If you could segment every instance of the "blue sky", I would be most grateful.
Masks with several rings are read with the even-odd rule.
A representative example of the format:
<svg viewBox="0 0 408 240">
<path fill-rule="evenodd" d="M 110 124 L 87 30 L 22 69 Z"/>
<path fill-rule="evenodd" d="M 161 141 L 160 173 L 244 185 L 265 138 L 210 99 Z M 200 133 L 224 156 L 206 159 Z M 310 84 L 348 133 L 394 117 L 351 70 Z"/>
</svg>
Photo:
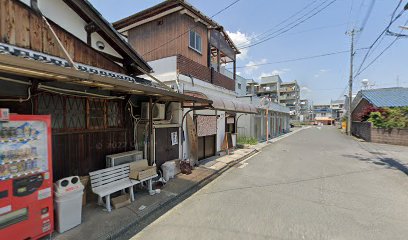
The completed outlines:
<svg viewBox="0 0 408 240">
<path fill-rule="evenodd" d="M 253 64 L 286 60 L 348 50 L 350 46 L 350 37 L 344 33 L 354 25 L 360 27 L 373 0 L 339 0 L 319 14 L 279 37 L 245 50 L 236 65 L 240 67 Z M 241 68 L 237 70 L 242 76 L 260 81 L 261 76 L 279 73 L 283 81 L 297 80 L 302 88 L 302 97 L 310 99 L 315 103 L 327 103 L 332 99 L 337 99 L 342 96 L 348 80 L 349 70 L 349 53 L 299 61 L 253 67 Z M 279 0 L 242 0 L 215 18 L 216 21 L 224 26 L 236 43 L 248 41 L 256 42 L 255 36 L 271 28 L 309 4 L 317 4 L 325 0 L 293 0 L 289 1 Z M 361 80 L 366 78 L 377 87 L 387 87 L 402 86 L 408 87 L 408 69 L 407 64 L 408 38 L 400 38 L 380 59 L 355 80 L 354 93 L 361 89 Z M 392 12 L 399 0 L 376 0 L 369 19 L 363 32 L 357 36 L 356 48 L 368 47 L 385 27 L 389 23 Z M 115 21 L 161 2 L 160 0 L 90 0 L 99 11 L 110 21 Z M 234 1 L 232 0 L 189 0 L 189 2 L 209 17 Z M 386 36 L 367 63 L 377 55 L 395 38 Z M 395 32 L 400 32 L 398 26 L 403 25 L 408 18 L 408 11 L 390 28 Z M 366 51 L 361 49 L 357 54 L 355 60 L 355 68 L 358 68 Z"/>
</svg>

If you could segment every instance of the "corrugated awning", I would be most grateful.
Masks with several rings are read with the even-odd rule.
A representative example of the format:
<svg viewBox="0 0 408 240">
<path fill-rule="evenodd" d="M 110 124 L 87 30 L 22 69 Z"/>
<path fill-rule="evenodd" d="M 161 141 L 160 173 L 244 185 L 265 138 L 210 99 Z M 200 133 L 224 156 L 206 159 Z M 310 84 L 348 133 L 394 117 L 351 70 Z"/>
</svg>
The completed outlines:
<svg viewBox="0 0 408 240">
<path fill-rule="evenodd" d="M 213 95 L 190 91 L 186 91 L 184 94 L 196 97 L 200 97 L 208 100 L 212 100 L 211 108 L 215 110 L 219 110 L 232 112 L 245 113 L 254 114 L 258 113 L 257 108 L 251 104 L 247 103 L 240 102 L 236 100 L 228 99 Z"/>
</svg>

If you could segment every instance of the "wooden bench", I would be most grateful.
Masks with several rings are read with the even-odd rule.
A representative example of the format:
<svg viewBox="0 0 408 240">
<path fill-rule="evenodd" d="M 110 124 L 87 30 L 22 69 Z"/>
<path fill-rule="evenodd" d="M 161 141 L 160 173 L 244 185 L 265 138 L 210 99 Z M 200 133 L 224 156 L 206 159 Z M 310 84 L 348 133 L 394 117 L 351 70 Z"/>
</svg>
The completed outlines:
<svg viewBox="0 0 408 240">
<path fill-rule="evenodd" d="M 105 197 L 105 204 L 106 208 L 110 213 L 111 209 L 110 198 L 110 194 L 120 191 L 124 191 L 127 187 L 129 190 L 130 196 L 132 203 L 134 200 L 133 186 L 141 182 L 137 180 L 133 180 L 129 178 L 129 164 L 124 164 L 117 166 L 108 168 L 92 172 L 89 173 L 90 177 L 91 185 L 93 192 L 98 195 L 98 204 L 103 205 L 102 197 Z"/>
</svg>

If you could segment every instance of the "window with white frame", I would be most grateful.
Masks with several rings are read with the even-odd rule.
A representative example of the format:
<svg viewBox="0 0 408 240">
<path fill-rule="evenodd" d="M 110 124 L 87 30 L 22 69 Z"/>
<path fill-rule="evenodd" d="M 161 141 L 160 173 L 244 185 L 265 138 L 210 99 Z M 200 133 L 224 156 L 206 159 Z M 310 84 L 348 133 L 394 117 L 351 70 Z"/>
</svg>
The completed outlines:
<svg viewBox="0 0 408 240">
<path fill-rule="evenodd" d="M 189 47 L 194 50 L 198 52 L 198 53 L 202 53 L 202 40 L 200 34 L 192 30 L 190 30 L 189 39 Z"/>
</svg>

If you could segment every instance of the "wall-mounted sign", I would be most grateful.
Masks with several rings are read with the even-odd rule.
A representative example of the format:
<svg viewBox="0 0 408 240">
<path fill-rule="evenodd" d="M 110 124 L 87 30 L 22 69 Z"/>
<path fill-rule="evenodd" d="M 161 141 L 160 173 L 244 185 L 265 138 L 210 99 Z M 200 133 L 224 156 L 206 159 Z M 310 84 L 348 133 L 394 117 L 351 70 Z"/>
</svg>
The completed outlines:
<svg viewBox="0 0 408 240">
<path fill-rule="evenodd" d="M 210 116 L 198 115 L 197 118 L 197 133 L 199 137 L 204 136 L 216 135 L 217 133 L 217 117 L 215 116 Z"/>
<path fill-rule="evenodd" d="M 62 67 L 69 67 L 69 63 L 64 59 L 46 54 L 28 49 L 21 48 L 8 44 L 0 43 L 0 54 L 6 54 L 33 60 Z M 134 78 L 123 74 L 110 71 L 91 66 L 78 63 L 74 63 L 80 71 L 117 79 L 131 82 L 135 82 Z"/>
<path fill-rule="evenodd" d="M 9 121 L 9 109 L 5 108 L 0 108 L 0 121 Z"/>
</svg>

